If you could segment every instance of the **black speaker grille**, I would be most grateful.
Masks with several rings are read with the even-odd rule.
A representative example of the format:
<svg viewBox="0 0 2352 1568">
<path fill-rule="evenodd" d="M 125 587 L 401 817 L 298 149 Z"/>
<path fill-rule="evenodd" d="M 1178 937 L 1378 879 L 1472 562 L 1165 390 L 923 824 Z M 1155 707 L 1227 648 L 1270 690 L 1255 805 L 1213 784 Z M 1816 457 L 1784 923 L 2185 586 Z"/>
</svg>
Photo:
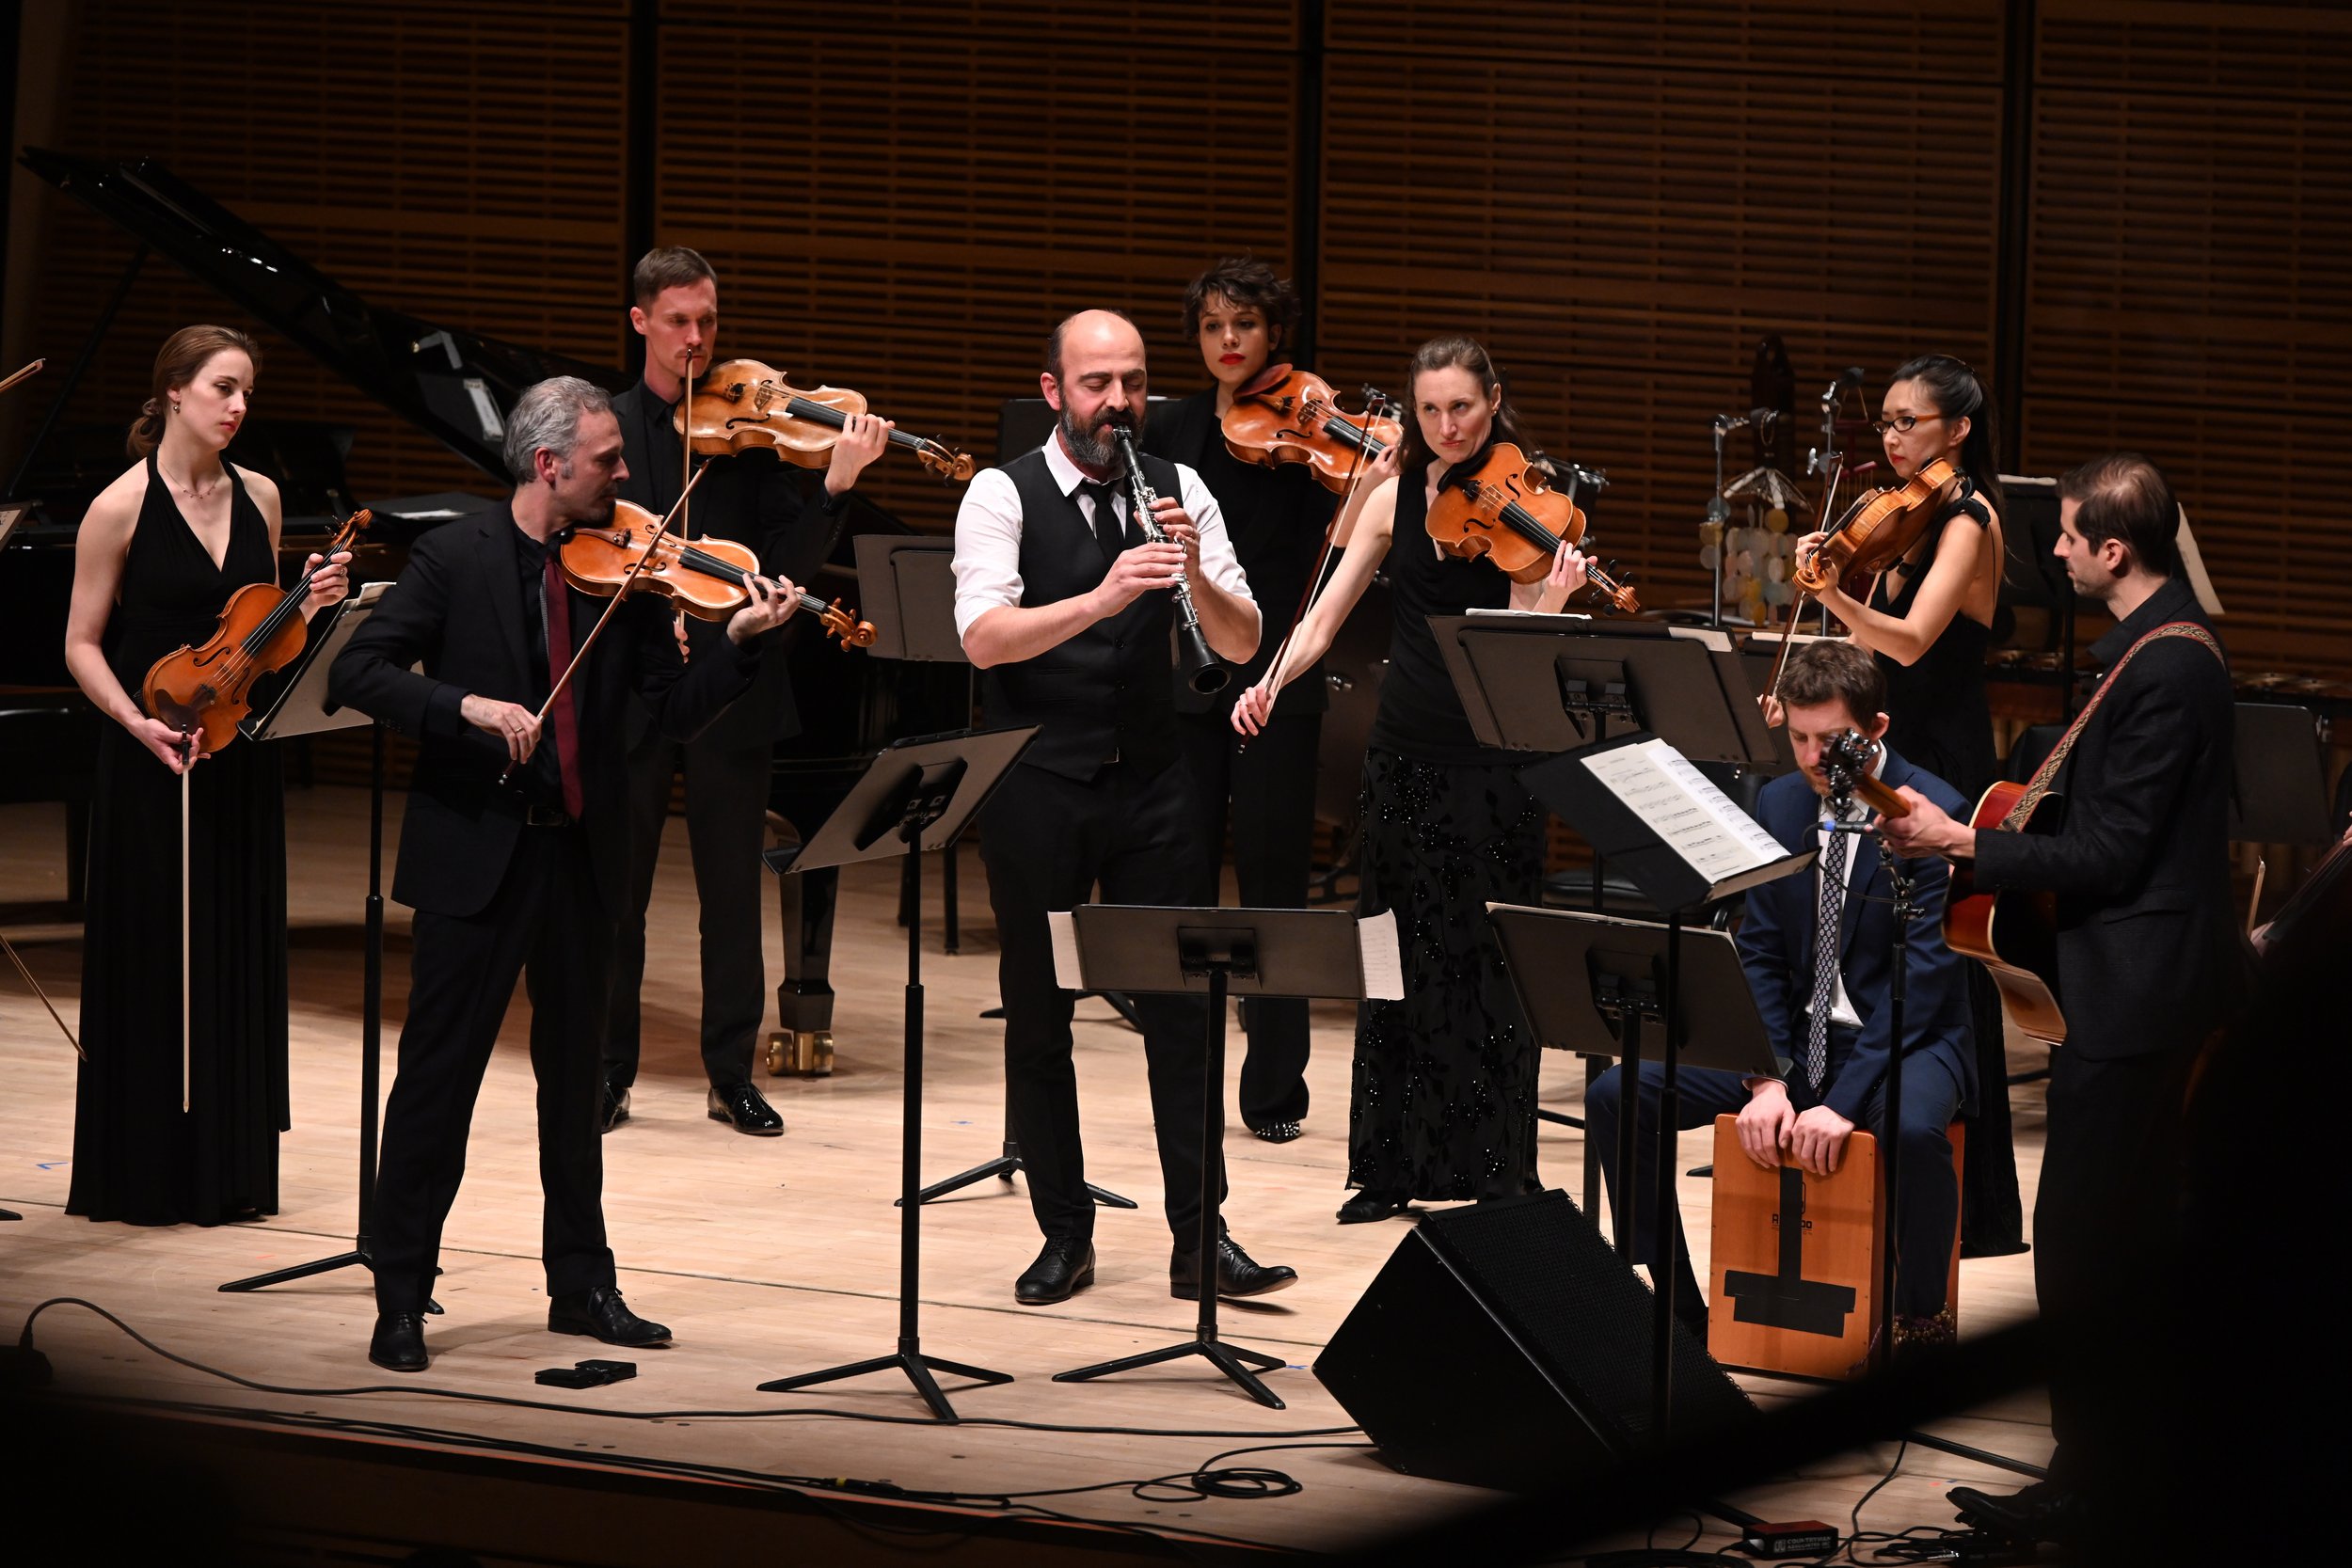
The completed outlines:
<svg viewBox="0 0 2352 1568">
<path fill-rule="evenodd" d="M 1472 1205 L 1427 1216 L 1421 1227 L 1439 1254 L 1467 1276 L 1501 1320 L 1590 1418 L 1626 1446 L 1641 1445 L 1652 1431 L 1653 1295 L 1601 1236 L 1596 1226 L 1563 1192 L 1551 1191 L 1520 1198 Z M 1673 1434 L 1679 1439 L 1753 1416 L 1754 1406 L 1697 1341 L 1677 1323 L 1673 1335 Z"/>
</svg>

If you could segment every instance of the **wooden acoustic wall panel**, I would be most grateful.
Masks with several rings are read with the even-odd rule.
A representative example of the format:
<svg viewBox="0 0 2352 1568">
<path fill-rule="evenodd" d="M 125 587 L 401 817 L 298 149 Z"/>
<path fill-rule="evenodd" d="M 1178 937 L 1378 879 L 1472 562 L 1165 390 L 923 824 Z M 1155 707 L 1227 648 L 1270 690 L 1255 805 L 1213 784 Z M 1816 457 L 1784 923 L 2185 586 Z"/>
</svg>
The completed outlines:
<svg viewBox="0 0 2352 1568">
<path fill-rule="evenodd" d="M 1184 284 L 1217 255 L 1251 251 L 1280 267 L 1289 264 L 1295 190 L 1295 40 L 1260 8 L 1223 4 L 1161 11 L 1034 2 L 1015 5 L 901 5 L 842 10 L 820 31 L 780 35 L 705 24 L 692 6 L 664 9 L 658 240 L 703 249 L 722 275 L 722 355 L 742 355 L 858 389 L 907 428 L 953 439 L 991 462 L 999 403 L 1035 394 L 1042 339 L 1056 319 L 1089 305 L 1129 309 L 1151 341 L 1155 392 L 1188 393 L 1206 379 L 1175 321 Z M 862 490 L 922 528 L 950 527 L 958 496 L 897 454 L 878 465 Z M 1248 49 L 1213 47 L 1219 37 L 1248 41 Z"/>
<path fill-rule="evenodd" d="M 2028 467 L 2049 473 L 2119 446 L 2146 451 L 2167 468 L 2187 507 L 2229 614 L 2224 632 L 2239 663 L 2352 676 L 2352 641 L 2341 630 L 2352 590 L 2352 520 L 2333 474 L 2344 389 L 2352 381 L 2352 218 L 2344 198 L 2352 188 L 2352 15 L 2340 8 L 2185 5 L 2123 7 L 2048 0 L 2041 9 L 2029 208 L 2023 452 Z"/>
<path fill-rule="evenodd" d="M 83 7 L 72 48 L 71 151 L 108 157 L 154 156 L 371 302 L 601 363 L 615 359 L 627 43 L 625 3 L 419 3 L 368 8 L 273 2 L 200 10 L 99 0 Z M 494 483 L 275 335 L 266 333 L 258 412 L 347 422 L 358 430 L 349 465 L 354 490 L 366 498 Z M 143 398 L 155 348 L 177 326 L 206 320 L 255 327 L 206 284 L 152 259 L 70 411 L 73 420 L 129 420 Z M 48 192 L 54 238 L 38 280 L 52 358 L 72 354 L 131 255 L 132 241 L 69 198 Z"/>
<path fill-rule="evenodd" d="M 1990 370 L 2000 164 L 2000 7 L 1978 4 L 1930 8 L 1763 6 L 1678 7 L 1662 25 L 1647 7 L 1523 5 L 1442 18 L 1400 5 L 1352 8 L 1328 29 L 1320 336 L 1327 364 L 1343 386 L 1368 378 L 1403 396 L 1402 365 L 1415 343 L 1444 331 L 1468 331 L 1486 341 L 1506 371 L 1534 442 L 1611 472 L 1613 487 L 1594 511 L 1606 550 L 1633 565 L 1649 604 L 1705 601 L 1695 531 L 1711 486 L 1710 417 L 1746 407 L 1749 358 L 1763 334 L 1785 336 L 1806 400 L 1849 362 L 1873 372 L 1872 398 L 1899 359 L 1931 349 L 1956 353 Z M 1801 406 L 1795 451 L 1816 440 L 1810 409 Z M 1726 458 L 1731 474 L 1748 467 L 1744 437 Z"/>
</svg>

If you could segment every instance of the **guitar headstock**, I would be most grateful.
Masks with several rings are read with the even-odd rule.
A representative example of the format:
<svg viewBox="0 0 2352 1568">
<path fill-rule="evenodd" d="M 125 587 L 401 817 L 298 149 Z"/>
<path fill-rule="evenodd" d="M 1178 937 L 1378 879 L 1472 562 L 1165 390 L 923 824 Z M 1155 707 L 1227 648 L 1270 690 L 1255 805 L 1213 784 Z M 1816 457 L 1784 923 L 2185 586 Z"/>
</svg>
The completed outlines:
<svg viewBox="0 0 2352 1568">
<path fill-rule="evenodd" d="M 1828 784 L 1830 802 L 1842 812 L 1857 798 L 1872 809 L 1893 818 L 1909 815 L 1910 803 L 1874 776 L 1872 769 L 1883 752 L 1883 743 L 1850 728 L 1824 742 L 1819 765 Z"/>
</svg>

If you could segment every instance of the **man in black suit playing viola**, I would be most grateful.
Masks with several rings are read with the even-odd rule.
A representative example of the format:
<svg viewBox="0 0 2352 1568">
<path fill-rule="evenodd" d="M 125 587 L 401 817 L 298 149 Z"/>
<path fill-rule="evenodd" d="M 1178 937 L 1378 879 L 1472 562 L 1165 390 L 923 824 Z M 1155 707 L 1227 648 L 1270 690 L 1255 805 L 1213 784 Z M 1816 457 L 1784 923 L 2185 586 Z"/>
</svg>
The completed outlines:
<svg viewBox="0 0 2352 1568">
<path fill-rule="evenodd" d="M 1979 890 L 2042 890 L 2057 895 L 2057 990 L 2068 1036 L 2052 1061 L 2045 1148 L 2034 1218 L 2037 1295 L 2054 1334 L 2052 1480 L 2006 1497 L 1953 1488 L 1963 1516 L 2024 1541 L 2113 1538 L 2155 1471 L 2142 1463 L 2165 1424 L 2158 1402 L 2169 1376 L 2165 1304 L 2176 1294 L 2169 1218 L 2182 1094 L 2192 1056 L 2242 994 L 2244 964 L 2232 907 L 2227 826 L 2232 778 L 2233 689 L 2224 653 L 2179 565 L 2179 507 L 2162 473 L 2146 458 L 2126 452 L 2088 462 L 2062 480 L 2059 556 L 2078 594 L 2099 602 L 2118 623 L 2090 651 L 2107 675 L 2039 779 L 2065 797 L 2064 823 L 2054 835 L 1975 829 L 1925 800 L 1881 830 L 1902 847 L 1971 863 Z"/>
<path fill-rule="evenodd" d="M 405 569 L 332 667 L 331 696 L 419 741 L 391 895 L 414 908 L 411 992 L 384 1124 L 374 1207 L 376 1319 L 369 1357 L 389 1370 L 420 1371 L 428 1364 L 421 1331 L 445 1219 L 458 1191 L 474 1102 L 518 976 L 528 974 L 544 1211 L 543 1241 L 550 1329 L 629 1346 L 660 1343 L 670 1331 L 633 1314 L 622 1300 L 602 1219 L 598 1094 L 614 931 L 629 893 L 623 710 L 642 699 L 666 735 L 689 739 L 750 686 L 761 660 L 761 635 L 785 623 L 798 600 L 792 584 L 755 578 L 717 652 L 683 668 L 663 601 L 635 594 L 618 606 L 542 725 L 535 715 L 610 602 L 568 585 L 556 557 L 567 528 L 609 522 L 626 467 L 610 397 L 584 380 L 557 378 L 528 388 L 510 415 L 503 456 L 516 486 L 508 504 L 424 534 Z"/>
</svg>

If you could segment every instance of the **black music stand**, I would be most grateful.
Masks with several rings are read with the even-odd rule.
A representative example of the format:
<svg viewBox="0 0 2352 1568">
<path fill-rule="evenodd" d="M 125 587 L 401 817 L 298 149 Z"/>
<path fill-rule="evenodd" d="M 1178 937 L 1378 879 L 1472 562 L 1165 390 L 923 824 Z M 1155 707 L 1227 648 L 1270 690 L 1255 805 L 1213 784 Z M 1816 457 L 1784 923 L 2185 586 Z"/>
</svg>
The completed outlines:
<svg viewBox="0 0 2352 1568">
<path fill-rule="evenodd" d="M 1769 769 L 1773 761 L 1771 740 L 1740 657 L 1720 632 L 1564 616 L 1489 615 L 1432 618 L 1431 625 L 1478 739 L 1487 745 L 1556 754 L 1519 772 L 1528 789 L 1586 839 L 1597 855 L 1610 856 L 1665 917 L 1665 970 L 1657 1005 L 1664 1039 L 1684 1038 L 1677 1016 L 1687 995 L 1679 975 L 1681 936 L 1688 917 L 1705 906 L 1811 865 L 1813 851 L 1780 856 L 1733 870 L 1702 872 L 1585 766 L 1600 753 L 1662 737 L 1687 760 Z M 1653 1340 L 1657 1429 L 1662 1437 L 1671 1421 L 1674 1270 L 1655 1281 L 1658 1320 Z M 1677 1050 L 1662 1053 L 1661 1129 L 1676 1120 Z M 1675 1160 L 1663 1149 L 1658 1184 L 1661 1206 L 1674 1202 Z M 1630 1032 L 1625 1082 L 1638 1088 L 1640 1036 Z M 1634 727 L 1629 734 L 1602 739 L 1613 718 Z M 1724 797 L 1718 805 L 1770 840 Z"/>
<path fill-rule="evenodd" d="M 229 1282 L 217 1288 L 221 1292 L 243 1293 L 353 1266 L 373 1269 L 372 1221 L 380 1123 L 384 904 L 382 876 L 385 775 L 385 728 L 358 710 L 330 705 L 326 693 L 332 664 L 390 584 L 375 581 L 336 605 L 331 623 L 312 636 L 308 649 L 271 705 L 239 723 L 240 735 L 255 742 L 371 725 L 371 753 L 369 886 L 365 906 L 358 1190 L 353 1248 L 330 1257 Z M 428 1297 L 427 1311 L 438 1314 L 442 1307 Z"/>
<path fill-rule="evenodd" d="M 968 663 L 954 619 L 953 540 L 945 537 L 861 535 L 853 540 L 861 599 L 876 633 L 871 657 L 926 662 Z M 925 1204 L 994 1176 L 1009 1184 L 1022 1168 L 1018 1145 L 1012 1133 L 1008 1102 L 999 1156 L 919 1189 L 914 1201 Z M 950 936 L 946 951 L 956 953 L 956 840 L 945 846 L 945 888 Z M 1137 1209 L 1136 1201 L 1089 1182 L 1087 1190 L 1099 1206 Z M 1140 1021 L 1125 997 L 1108 992 L 1103 996 L 1130 1025 L 1140 1031 Z M 1002 1007 L 985 1010 L 983 1018 L 1002 1018 Z"/>
<path fill-rule="evenodd" d="M 994 790 L 1038 731 L 1029 726 L 912 738 L 897 741 L 878 754 L 845 800 L 804 843 L 765 854 L 769 868 L 784 875 L 901 855 L 911 863 L 916 899 L 907 922 L 908 974 L 905 990 L 901 1177 L 899 1330 L 896 1351 L 869 1360 L 759 1384 L 760 1391 L 788 1391 L 890 1369 L 902 1370 L 940 1421 L 959 1419 L 933 1377 L 934 1370 L 989 1384 L 1009 1383 L 1012 1376 L 924 1354 L 918 1343 L 920 1205 L 913 1200 L 919 1184 L 923 1052 L 923 998 L 919 904 L 921 854 L 951 842 Z"/>
<path fill-rule="evenodd" d="M 1070 913 L 1066 928 L 1057 918 L 1057 966 L 1065 986 L 1088 985 L 1145 993 L 1206 994 L 1207 1004 L 1200 1209 L 1195 1253 L 1200 1276 L 1195 1337 L 1175 1345 L 1055 1374 L 1055 1382 L 1083 1381 L 1200 1354 L 1263 1405 L 1279 1410 L 1286 1406 L 1253 1371 L 1285 1366 L 1284 1358 L 1226 1343 L 1218 1337 L 1216 1267 L 1222 1231 L 1220 1203 L 1226 1010 L 1229 994 L 1279 997 L 1361 999 L 1369 992 L 1402 991 L 1392 981 L 1393 964 L 1367 963 L 1356 918 L 1345 911 L 1085 905 Z"/>
<path fill-rule="evenodd" d="M 2233 842 L 2319 847 L 2336 838 L 2327 784 L 2323 745 L 2312 711 L 2300 705 L 2239 702 L 2234 705 L 2233 755 L 2233 776 L 2228 835 Z"/>
</svg>

